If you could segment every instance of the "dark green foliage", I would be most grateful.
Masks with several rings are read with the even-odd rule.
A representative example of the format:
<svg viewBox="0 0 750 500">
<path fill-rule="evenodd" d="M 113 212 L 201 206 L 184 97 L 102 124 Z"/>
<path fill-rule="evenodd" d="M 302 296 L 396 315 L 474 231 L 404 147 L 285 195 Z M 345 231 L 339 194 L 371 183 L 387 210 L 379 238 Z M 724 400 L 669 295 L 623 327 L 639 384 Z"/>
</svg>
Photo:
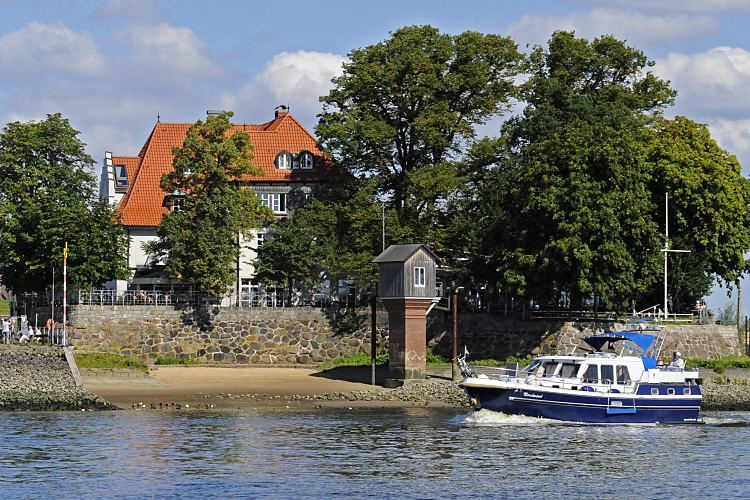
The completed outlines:
<svg viewBox="0 0 750 500">
<path fill-rule="evenodd" d="M 670 295 L 675 305 L 687 305 L 708 292 L 713 274 L 732 281 L 745 269 L 743 254 L 749 248 L 747 184 L 734 158 L 718 148 L 704 127 L 682 118 L 664 120 L 659 113 L 674 100 L 675 92 L 648 70 L 651 65 L 643 53 L 608 35 L 590 42 L 559 31 L 550 39 L 548 49 L 536 48 L 528 58 L 529 79 L 522 85 L 520 95 L 526 104 L 523 114 L 506 122 L 500 137 L 476 143 L 464 166 L 476 196 L 455 204 L 459 227 L 474 219 L 476 226 L 457 234 L 457 247 L 467 249 L 463 267 L 470 273 L 485 272 L 487 280 L 509 294 L 579 309 L 583 298 L 597 295 L 601 307 L 623 311 L 636 303 L 648 306 L 662 303 L 658 293 L 662 274 L 664 192 L 672 193 L 670 248 L 692 249 L 693 254 L 671 257 L 673 273 Z"/>
<path fill-rule="evenodd" d="M 58 280 L 61 275 L 64 242 L 69 244 L 69 284 L 82 289 L 108 280 L 128 278 L 129 272 L 127 265 L 127 236 L 117 217 L 115 209 L 102 200 L 97 200 L 95 179 L 92 173 L 93 160 L 86 153 L 78 134 L 60 114 L 54 114 L 39 122 L 14 122 L 7 125 L 0 136 L 0 219 L 4 221 L 0 226 L 0 280 L 16 292 L 42 291 L 52 282 L 52 265 L 56 265 Z"/>
<path fill-rule="evenodd" d="M 271 218 L 270 212 L 261 205 L 254 191 L 244 188 L 241 181 L 244 176 L 261 174 L 260 170 L 252 165 L 252 148 L 249 135 L 243 132 L 228 133 L 232 126 L 229 120 L 233 113 L 223 113 L 207 118 L 206 122 L 198 121 L 189 129 L 183 145 L 174 149 L 174 170 L 162 178 L 162 188 L 166 193 L 184 196 L 183 211 L 166 214 L 157 230 L 159 240 L 147 246 L 147 251 L 166 262 L 165 270 L 168 276 L 193 284 L 199 292 L 218 296 L 226 292 L 234 282 L 236 264 L 240 254 L 238 239 L 240 233 L 247 235 L 265 219 Z"/>
<path fill-rule="evenodd" d="M 455 162 L 475 139 L 475 126 L 500 113 L 515 90 L 512 82 L 521 58 L 513 41 L 506 37 L 467 32 L 455 36 L 441 33 L 431 26 L 412 26 L 397 30 L 384 42 L 351 51 L 342 76 L 334 79 L 334 89 L 322 99 L 324 109 L 316 131 L 321 142 L 338 164 L 362 181 L 366 194 L 354 203 L 359 208 L 378 199 L 385 199 L 398 218 L 398 227 L 403 229 L 403 238 L 388 243 L 423 242 L 439 249 L 444 244 L 446 201 L 460 184 Z M 355 257 L 351 264 L 358 268 L 362 263 Z M 359 191 L 357 185 L 350 196 Z"/>
<path fill-rule="evenodd" d="M 311 228 L 301 225 L 297 218 L 285 220 L 273 227 L 266 237 L 265 243 L 258 253 L 258 258 L 254 263 L 256 270 L 256 279 L 262 282 L 280 284 L 286 286 L 291 290 L 296 287 L 310 286 L 318 283 L 323 255 L 323 250 Z"/>
<path fill-rule="evenodd" d="M 155 360 L 155 365 L 163 366 L 176 365 L 187 366 L 191 366 L 198 365 L 199 361 L 195 359 L 191 358 L 164 357 L 160 356 Z"/>
<path fill-rule="evenodd" d="M 744 356 L 729 356 L 719 359 L 696 359 L 688 358 L 686 362 L 686 368 L 708 368 L 722 374 L 726 369 L 733 368 L 741 368 L 746 369 L 750 368 L 750 357 Z"/>
</svg>

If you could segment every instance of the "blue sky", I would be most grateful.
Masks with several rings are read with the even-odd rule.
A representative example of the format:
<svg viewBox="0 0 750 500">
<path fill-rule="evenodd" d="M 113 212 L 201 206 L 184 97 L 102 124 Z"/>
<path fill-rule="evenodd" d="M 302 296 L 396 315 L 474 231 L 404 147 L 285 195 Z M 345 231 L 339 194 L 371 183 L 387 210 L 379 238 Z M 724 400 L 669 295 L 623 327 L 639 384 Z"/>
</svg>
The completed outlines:
<svg viewBox="0 0 750 500">
<path fill-rule="evenodd" d="M 610 33 L 645 51 L 656 63 L 654 72 L 670 80 L 679 93 L 676 106 L 668 111 L 668 115 L 683 114 L 709 125 L 713 135 L 725 149 L 738 156 L 745 172 L 750 172 L 750 50 L 750 0 L 689 0 L 429 1 L 257 1 L 104 0 L 99 2 L 78 0 L 0 0 L 0 123 L 43 118 L 47 113 L 62 112 L 81 133 L 91 155 L 99 161 L 107 149 L 117 154 L 137 154 L 159 115 L 163 121 L 191 122 L 204 116 L 207 109 L 233 109 L 236 121 L 252 123 L 270 120 L 274 106 L 289 103 L 295 116 L 312 130 L 319 109 L 318 96 L 325 94 L 350 50 L 380 41 L 391 31 L 405 25 L 430 24 L 450 34 L 470 30 L 510 35 L 522 46 L 543 43 L 555 29 L 571 29 L 588 38 Z M 715 308 L 727 302 L 726 294 L 713 295 L 711 303 Z"/>
</svg>

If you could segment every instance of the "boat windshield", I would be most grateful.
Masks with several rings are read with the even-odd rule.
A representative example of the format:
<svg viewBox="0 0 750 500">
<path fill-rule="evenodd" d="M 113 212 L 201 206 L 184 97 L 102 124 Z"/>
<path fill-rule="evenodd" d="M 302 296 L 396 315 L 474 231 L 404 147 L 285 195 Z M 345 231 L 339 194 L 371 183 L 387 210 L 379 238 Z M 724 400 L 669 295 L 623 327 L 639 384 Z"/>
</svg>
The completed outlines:
<svg viewBox="0 0 750 500">
<path fill-rule="evenodd" d="M 559 376 L 565 378 L 576 378 L 579 366 L 579 365 L 575 363 L 562 363 L 559 373 Z"/>
</svg>

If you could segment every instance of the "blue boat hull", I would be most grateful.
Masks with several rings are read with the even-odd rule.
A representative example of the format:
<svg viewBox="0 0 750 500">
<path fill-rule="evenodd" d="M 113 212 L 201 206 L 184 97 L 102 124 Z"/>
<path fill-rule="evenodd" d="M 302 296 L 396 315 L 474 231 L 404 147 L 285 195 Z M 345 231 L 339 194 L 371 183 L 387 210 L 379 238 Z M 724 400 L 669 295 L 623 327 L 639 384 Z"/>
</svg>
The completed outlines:
<svg viewBox="0 0 750 500">
<path fill-rule="evenodd" d="M 673 395 L 660 398 L 645 398 L 634 395 L 593 393 L 580 391 L 550 392 L 533 388 L 515 388 L 471 387 L 463 386 L 474 406 L 508 414 L 513 414 L 575 422 L 605 424 L 615 423 L 624 424 L 641 423 L 699 423 L 700 398 L 690 398 Z"/>
</svg>

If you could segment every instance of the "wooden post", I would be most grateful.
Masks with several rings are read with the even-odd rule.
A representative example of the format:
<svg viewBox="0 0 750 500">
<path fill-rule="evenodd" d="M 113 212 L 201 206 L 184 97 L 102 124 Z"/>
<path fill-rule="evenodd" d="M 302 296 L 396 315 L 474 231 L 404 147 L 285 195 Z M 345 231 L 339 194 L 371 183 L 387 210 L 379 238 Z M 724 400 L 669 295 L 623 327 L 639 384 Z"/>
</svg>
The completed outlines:
<svg viewBox="0 0 750 500">
<path fill-rule="evenodd" d="M 375 292 L 372 297 L 371 302 L 371 385 L 376 385 L 376 367 L 377 345 L 377 314 L 376 310 L 377 304 L 377 292 Z"/>
<path fill-rule="evenodd" d="M 737 287 L 737 306 L 736 321 L 738 332 L 740 328 L 741 308 L 741 289 L 739 281 L 738 280 Z"/>
<path fill-rule="evenodd" d="M 457 381 L 460 379 L 459 374 L 457 362 L 457 304 L 458 304 L 456 291 L 454 290 L 452 293 L 453 319 L 453 338 L 452 349 L 453 353 L 452 362 L 452 380 Z"/>
</svg>

